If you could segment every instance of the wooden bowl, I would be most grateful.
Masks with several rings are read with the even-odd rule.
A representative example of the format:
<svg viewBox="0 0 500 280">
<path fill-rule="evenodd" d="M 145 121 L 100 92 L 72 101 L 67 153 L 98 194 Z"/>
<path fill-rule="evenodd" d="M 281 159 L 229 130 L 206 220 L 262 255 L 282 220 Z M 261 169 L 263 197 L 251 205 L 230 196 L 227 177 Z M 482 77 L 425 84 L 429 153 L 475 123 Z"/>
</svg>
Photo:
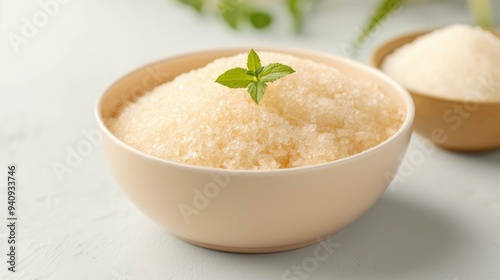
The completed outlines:
<svg viewBox="0 0 500 280">
<path fill-rule="evenodd" d="M 500 102 L 476 101 L 466 101 L 458 99 L 443 98 L 437 97 L 427 93 L 417 91 L 407 88 L 415 102 L 416 112 L 414 123 L 414 128 L 417 133 L 429 139 L 437 145 L 443 148 L 452 150 L 468 152 L 475 152 L 491 150 L 500 148 Z M 374 67 L 381 69 L 383 62 L 386 57 L 397 49 L 423 35 L 433 31 L 428 29 L 427 31 L 412 33 L 398 37 L 387 42 L 378 48 L 372 56 L 371 62 Z M 500 37 L 500 31 L 491 31 L 491 32 Z"/>
</svg>

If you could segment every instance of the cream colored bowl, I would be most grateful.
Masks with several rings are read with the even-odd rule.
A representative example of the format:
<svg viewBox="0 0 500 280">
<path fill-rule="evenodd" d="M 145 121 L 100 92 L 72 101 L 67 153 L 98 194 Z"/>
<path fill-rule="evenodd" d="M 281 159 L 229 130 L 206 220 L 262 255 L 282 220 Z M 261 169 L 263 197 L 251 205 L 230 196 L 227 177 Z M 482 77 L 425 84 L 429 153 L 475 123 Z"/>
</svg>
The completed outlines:
<svg viewBox="0 0 500 280">
<path fill-rule="evenodd" d="M 98 124 L 103 134 L 103 148 L 112 173 L 131 201 L 146 214 L 173 234 L 191 243 L 208 248 L 225 251 L 252 253 L 281 251 L 301 247 L 318 241 L 346 226 L 366 211 L 384 191 L 390 182 L 391 175 L 396 172 L 407 147 L 411 135 L 414 107 L 410 95 L 401 87 L 379 71 L 352 61 L 325 54 L 294 50 L 272 50 L 294 55 L 337 67 L 345 74 L 358 80 L 375 82 L 399 106 L 406 112 L 404 122 L 396 134 L 378 146 L 356 155 L 333 162 L 309 167 L 264 171 L 234 171 L 190 166 L 159 159 L 139 151 L 123 143 L 110 132 L 103 121 L 116 113 L 120 106 L 158 85 L 173 79 L 177 75 L 203 66 L 217 58 L 247 52 L 246 48 L 196 53 L 170 58 L 141 68 L 125 76 L 109 88 L 98 101 L 96 112 Z"/>
<path fill-rule="evenodd" d="M 467 102 L 463 100 L 436 97 L 431 94 L 408 89 L 412 96 L 416 107 L 415 126 L 415 131 L 421 135 L 429 139 L 442 148 L 459 151 L 470 152 L 485 151 L 500 148 L 500 102 L 477 101 L 473 102 Z M 430 32 L 429 30 L 420 32 L 403 35 L 386 42 L 375 51 L 372 57 L 372 65 L 381 70 L 385 58 L 399 48 Z M 500 37 L 500 31 L 491 31 L 495 34 Z"/>
</svg>

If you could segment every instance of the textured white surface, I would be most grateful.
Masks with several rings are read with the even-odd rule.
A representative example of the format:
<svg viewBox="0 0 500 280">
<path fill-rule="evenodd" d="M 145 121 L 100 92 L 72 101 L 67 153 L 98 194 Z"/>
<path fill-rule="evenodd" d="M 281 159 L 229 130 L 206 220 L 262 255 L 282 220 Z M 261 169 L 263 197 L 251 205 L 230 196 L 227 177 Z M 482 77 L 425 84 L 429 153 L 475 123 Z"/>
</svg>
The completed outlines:
<svg viewBox="0 0 500 280">
<path fill-rule="evenodd" d="M 209 17 L 195 17 L 191 11 L 177 6 L 170 0 L 130 1 L 70 0 L 15 53 L 7 34 L 21 32 L 23 16 L 30 18 L 41 9 L 37 1 L 2 0 L 1 4 L 0 113 L 0 170 L 5 170 L 8 163 L 18 164 L 19 195 L 18 272 L 13 274 L 6 270 L 5 183 L 1 183 L 0 208 L 0 279 L 81 279 L 114 280 L 163 279 L 281 279 L 286 271 L 312 257 L 318 245 L 284 253 L 260 255 L 227 254 L 194 247 L 171 236 L 140 213 L 122 194 L 108 171 L 99 145 L 93 145 L 88 155 L 59 181 L 52 168 L 53 162 L 64 162 L 69 149 L 76 149 L 86 139 L 83 132 L 94 130 L 93 105 L 100 93 L 113 81 L 134 68 L 154 60 L 189 51 L 220 47 L 265 45 L 300 47 L 341 54 L 340 45 L 351 38 L 369 9 L 368 1 L 324 1 L 310 22 L 303 37 L 295 37 L 288 32 L 285 16 L 268 32 L 244 31 L 235 34 Z M 414 162 L 412 169 L 400 170 L 401 181 L 393 185 L 373 208 L 351 225 L 331 238 L 339 247 L 303 279 L 361 279 L 500 279 L 500 152 L 467 155 L 435 150 L 422 158 L 422 138 L 414 137 L 406 160 Z M 470 23 L 464 1 L 417 2 L 406 8 L 376 33 L 358 58 L 365 62 L 375 45 L 401 32 L 461 22 Z M 495 5 L 495 13 L 500 19 L 500 7 Z M 302 279 L 297 275 L 287 279 Z"/>
</svg>

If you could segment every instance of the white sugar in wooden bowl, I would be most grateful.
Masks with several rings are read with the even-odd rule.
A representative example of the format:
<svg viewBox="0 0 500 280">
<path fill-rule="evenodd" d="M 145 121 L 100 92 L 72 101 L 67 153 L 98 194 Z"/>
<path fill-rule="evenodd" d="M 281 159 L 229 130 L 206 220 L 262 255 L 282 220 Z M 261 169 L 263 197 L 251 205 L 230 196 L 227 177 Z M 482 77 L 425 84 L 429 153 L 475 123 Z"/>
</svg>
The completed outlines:
<svg viewBox="0 0 500 280">
<path fill-rule="evenodd" d="M 456 25 L 436 30 L 412 33 L 389 40 L 377 49 L 372 56 L 372 64 L 392 76 L 410 92 L 414 100 L 416 108 L 415 131 L 441 147 L 453 150 L 469 152 L 493 150 L 500 148 L 500 32 L 461 25 Z"/>
<path fill-rule="evenodd" d="M 477 27 L 457 24 L 436 30 L 418 38 L 412 42 L 397 49 L 385 58 L 381 67 L 383 71 L 407 88 L 419 92 L 426 93 L 435 97 L 452 99 L 500 102 L 500 38 L 490 32 Z"/>
</svg>

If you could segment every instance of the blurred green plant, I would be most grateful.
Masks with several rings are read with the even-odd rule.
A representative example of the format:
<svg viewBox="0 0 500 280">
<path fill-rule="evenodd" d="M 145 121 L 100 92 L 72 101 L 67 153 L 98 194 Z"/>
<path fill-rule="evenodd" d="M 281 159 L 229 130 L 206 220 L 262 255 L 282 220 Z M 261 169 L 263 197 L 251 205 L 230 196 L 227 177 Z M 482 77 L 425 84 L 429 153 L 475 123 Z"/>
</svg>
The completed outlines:
<svg viewBox="0 0 500 280">
<path fill-rule="evenodd" d="M 365 43 L 366 40 L 375 29 L 391 15 L 401 8 L 405 4 L 412 1 L 410 0 L 380 0 L 377 6 L 362 28 L 362 30 L 355 39 L 354 46 L 358 48 Z M 493 23 L 491 0 L 468 0 L 469 8 L 476 23 L 477 24 L 484 27 L 491 27 Z"/>
<path fill-rule="evenodd" d="M 242 23 L 247 22 L 251 24 L 254 28 L 263 29 L 271 25 L 273 21 L 272 13 L 262 8 L 257 6 L 258 1 L 238 0 L 176 0 L 191 7 L 201 13 L 210 5 L 214 12 L 233 29 L 238 29 Z M 376 28 L 405 4 L 413 0 L 379 0 L 377 5 L 362 27 L 360 32 L 354 40 L 354 45 L 358 48 L 363 45 Z M 305 14 L 311 4 L 312 6 L 316 0 L 280 0 L 281 4 L 285 7 L 292 19 L 293 23 L 293 30 L 297 33 L 301 33 L 304 23 Z M 476 23 L 484 27 L 491 27 L 493 23 L 492 7 L 491 0 L 467 0 L 472 15 Z"/>
<path fill-rule="evenodd" d="M 477 24 L 482 26 L 485 27 L 491 27 L 493 24 L 492 3 L 491 0 L 468 0 L 469 6 L 469 8 Z"/>
<path fill-rule="evenodd" d="M 256 1 L 240 0 L 176 0 L 181 3 L 189 6 L 200 13 L 210 10 L 214 12 L 230 27 L 233 29 L 239 29 L 241 25 L 246 22 L 252 24 L 250 25 L 257 29 L 263 29 L 269 27 L 273 21 L 272 13 L 261 7 L 258 7 L 254 2 Z M 306 10 L 305 5 L 317 1 L 315 0 L 283 0 L 284 7 L 288 12 L 293 22 L 294 30 L 297 34 L 301 32 L 303 24 L 304 11 Z"/>
<path fill-rule="evenodd" d="M 379 25 L 385 21 L 389 16 L 393 14 L 402 7 L 406 0 L 381 0 L 376 7 L 373 12 L 365 23 L 362 27 L 361 31 L 357 36 L 354 41 L 353 46 L 356 50 L 360 48 Z"/>
</svg>

